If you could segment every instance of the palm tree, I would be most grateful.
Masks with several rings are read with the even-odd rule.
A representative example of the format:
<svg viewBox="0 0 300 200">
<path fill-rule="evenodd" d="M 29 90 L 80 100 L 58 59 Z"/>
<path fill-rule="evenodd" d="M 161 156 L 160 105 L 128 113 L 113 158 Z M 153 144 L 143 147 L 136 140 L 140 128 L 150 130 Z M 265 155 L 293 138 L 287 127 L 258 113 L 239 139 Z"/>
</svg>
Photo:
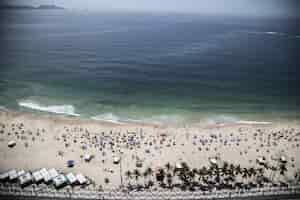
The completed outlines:
<svg viewBox="0 0 300 200">
<path fill-rule="evenodd" d="M 252 167 L 250 167 L 248 171 L 250 177 L 257 175 L 256 174 L 256 170 Z"/>
<path fill-rule="evenodd" d="M 281 163 L 279 166 L 279 169 L 280 175 L 284 176 L 285 174 L 286 171 L 287 173 L 287 168 L 285 163 Z"/>
<path fill-rule="evenodd" d="M 138 169 L 135 169 L 133 172 L 134 178 L 135 176 L 136 184 L 138 180 L 141 175 Z"/>
<path fill-rule="evenodd" d="M 242 176 L 243 178 L 247 178 L 248 176 L 248 169 L 247 168 L 243 168 L 242 172 Z"/>
<path fill-rule="evenodd" d="M 172 167 L 170 163 L 168 162 L 165 166 L 168 172 L 170 171 Z"/>
<path fill-rule="evenodd" d="M 162 184 L 160 185 L 163 185 L 165 176 L 165 172 L 164 169 L 160 168 L 162 169 L 159 169 L 158 173 L 156 173 L 156 180 Z"/>
<path fill-rule="evenodd" d="M 232 164 L 230 164 L 229 167 L 230 174 L 235 175 L 241 174 L 242 172 L 241 167 L 242 166 L 238 165 L 236 167 Z"/>
<path fill-rule="evenodd" d="M 224 161 L 226 162 L 223 162 L 222 170 L 222 174 L 225 175 L 227 174 L 229 165 L 228 162 Z"/>
<path fill-rule="evenodd" d="M 147 170 L 145 170 L 142 175 L 143 175 L 144 179 L 144 185 L 146 185 L 146 179 L 149 175 Z"/>
<path fill-rule="evenodd" d="M 148 174 L 150 177 L 153 176 L 153 172 L 152 168 L 148 167 L 146 170 Z"/>
<path fill-rule="evenodd" d="M 190 169 L 187 163 L 185 162 L 181 162 L 181 165 L 184 170 L 189 171 Z"/>
<path fill-rule="evenodd" d="M 129 184 L 132 177 L 132 172 L 129 170 L 125 172 L 125 175 L 128 180 Z"/>
<path fill-rule="evenodd" d="M 167 179 L 168 187 L 171 188 L 172 188 L 173 179 L 171 178 L 173 178 L 171 174 L 172 173 L 168 173 L 167 175 Z"/>
<path fill-rule="evenodd" d="M 151 180 L 149 180 L 146 186 L 146 188 L 152 188 L 150 187 L 154 186 L 154 182 Z"/>
<path fill-rule="evenodd" d="M 198 170 L 198 174 L 199 176 L 198 180 L 201 181 L 201 179 L 204 179 L 207 174 L 207 170 L 205 166 L 204 166 Z"/>
</svg>

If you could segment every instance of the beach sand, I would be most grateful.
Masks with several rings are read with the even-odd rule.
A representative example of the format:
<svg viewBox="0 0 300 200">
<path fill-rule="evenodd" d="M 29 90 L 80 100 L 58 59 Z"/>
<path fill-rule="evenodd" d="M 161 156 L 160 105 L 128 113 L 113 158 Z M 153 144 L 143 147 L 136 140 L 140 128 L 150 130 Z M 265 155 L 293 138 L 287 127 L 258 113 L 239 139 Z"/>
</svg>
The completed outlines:
<svg viewBox="0 0 300 200">
<path fill-rule="evenodd" d="M 268 162 L 276 162 L 271 159 L 285 156 L 288 162 L 286 175 L 277 179 L 291 179 L 296 170 L 300 168 L 300 127 L 298 122 L 286 122 L 270 124 L 233 124 L 209 126 L 205 125 L 197 125 L 182 127 L 144 125 L 140 124 L 128 124 L 120 125 L 70 117 L 28 113 L 0 109 L 0 172 L 12 169 L 36 170 L 42 168 L 55 168 L 63 172 L 81 173 L 92 179 L 95 183 L 95 187 L 102 185 L 105 190 L 119 187 L 121 183 L 120 171 L 122 171 L 124 183 L 128 181 L 124 175 L 126 171 L 135 169 L 137 158 L 142 161 L 141 172 L 148 167 L 156 169 L 169 162 L 174 166 L 176 162 L 185 161 L 191 167 L 209 166 L 209 158 L 217 157 L 221 160 L 247 167 L 255 165 L 258 156 L 265 156 Z M 94 155 L 93 159 L 89 162 L 84 161 L 83 156 L 87 154 Z M 115 155 L 121 158 L 121 165 L 112 163 Z M 67 160 L 74 160 L 76 165 L 72 168 L 68 168 Z M 10 148 L 7 143 L 12 140 L 16 141 L 16 146 Z M 109 184 L 105 183 L 105 178 L 109 178 Z M 143 183 L 142 177 L 139 181 Z"/>
</svg>

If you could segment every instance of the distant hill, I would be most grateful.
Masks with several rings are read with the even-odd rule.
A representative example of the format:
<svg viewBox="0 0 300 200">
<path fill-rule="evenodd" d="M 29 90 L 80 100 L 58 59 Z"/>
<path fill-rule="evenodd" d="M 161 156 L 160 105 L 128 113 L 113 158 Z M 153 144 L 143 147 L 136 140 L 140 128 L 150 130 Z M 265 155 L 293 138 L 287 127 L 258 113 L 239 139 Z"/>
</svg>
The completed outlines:
<svg viewBox="0 0 300 200">
<path fill-rule="evenodd" d="M 63 7 L 59 7 L 55 5 L 41 5 L 37 7 L 32 6 L 28 5 L 2 5 L 1 7 L 0 5 L 0 9 L 7 9 L 11 10 L 16 9 L 35 10 L 40 9 L 47 10 L 53 10 L 64 9 Z"/>
<path fill-rule="evenodd" d="M 35 9 L 65 9 L 63 7 L 59 7 L 55 5 L 41 5 Z"/>
</svg>

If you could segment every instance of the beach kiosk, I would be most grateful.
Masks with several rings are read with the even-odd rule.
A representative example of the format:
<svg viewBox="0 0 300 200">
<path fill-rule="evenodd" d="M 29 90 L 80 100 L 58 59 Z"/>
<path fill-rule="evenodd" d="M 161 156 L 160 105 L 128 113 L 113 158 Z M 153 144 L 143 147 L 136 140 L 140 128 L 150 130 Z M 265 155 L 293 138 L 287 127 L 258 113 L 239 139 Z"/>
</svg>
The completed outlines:
<svg viewBox="0 0 300 200">
<path fill-rule="evenodd" d="M 17 179 L 18 178 L 18 174 L 17 171 L 13 169 L 14 170 L 10 170 L 8 173 L 9 177 L 9 181 L 13 181 Z"/>
<path fill-rule="evenodd" d="M 66 175 L 67 181 L 70 182 L 68 183 L 72 185 L 76 183 L 77 179 L 73 173 L 69 173 Z"/>
<path fill-rule="evenodd" d="M 35 182 L 38 183 L 42 181 L 43 179 L 43 177 L 40 171 L 40 170 L 33 172 L 32 175 Z"/>
<path fill-rule="evenodd" d="M 0 176 L 0 181 L 3 182 L 4 182 L 9 179 L 9 173 L 7 172 L 3 173 L 1 173 Z"/>
<path fill-rule="evenodd" d="M 59 175 L 56 169 L 54 168 L 53 168 L 48 171 L 48 172 L 50 176 L 50 180 L 52 180 Z"/>
<path fill-rule="evenodd" d="M 53 179 L 54 185 L 56 188 L 60 188 L 64 186 L 67 182 L 67 180 L 65 176 L 61 174 L 57 176 Z"/>
<path fill-rule="evenodd" d="M 76 179 L 77 179 L 80 185 L 86 184 L 87 182 L 87 180 L 85 176 L 84 176 L 80 173 L 76 175 Z"/>
<path fill-rule="evenodd" d="M 17 174 L 19 178 L 21 176 L 26 173 L 25 172 L 24 170 L 20 170 L 20 172 L 19 170 Z"/>
<path fill-rule="evenodd" d="M 51 177 L 46 168 L 42 168 L 40 171 L 40 173 L 42 176 L 45 183 L 48 183 L 51 179 Z"/>
<path fill-rule="evenodd" d="M 22 175 L 18 178 L 19 180 L 20 185 L 23 187 L 30 184 L 32 181 L 32 177 L 30 173 L 28 172 Z"/>
</svg>

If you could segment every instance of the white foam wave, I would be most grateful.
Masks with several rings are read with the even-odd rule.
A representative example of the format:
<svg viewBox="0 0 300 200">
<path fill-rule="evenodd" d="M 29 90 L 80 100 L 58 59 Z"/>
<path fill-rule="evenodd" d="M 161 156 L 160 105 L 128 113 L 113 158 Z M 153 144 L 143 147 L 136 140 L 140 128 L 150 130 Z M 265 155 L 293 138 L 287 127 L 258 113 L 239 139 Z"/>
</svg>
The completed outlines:
<svg viewBox="0 0 300 200">
<path fill-rule="evenodd" d="M 247 121 L 241 120 L 237 122 L 237 124 L 241 124 L 254 125 L 267 125 L 272 124 L 272 122 L 260 121 Z"/>
<path fill-rule="evenodd" d="M 284 33 L 276 32 L 268 31 L 270 32 L 263 32 L 263 33 L 271 35 L 284 35 Z"/>
<path fill-rule="evenodd" d="M 106 113 L 102 114 L 91 117 L 91 119 L 101 121 L 108 122 L 116 124 L 123 124 L 125 123 L 121 122 L 120 118 L 112 113 Z"/>
<path fill-rule="evenodd" d="M 212 117 L 205 120 L 206 123 L 211 126 L 212 125 L 222 126 L 233 125 L 268 125 L 272 124 L 272 122 L 264 121 L 259 121 L 243 120 L 238 118 L 238 117 L 226 115 L 220 115 L 218 116 Z"/>
<path fill-rule="evenodd" d="M 210 125 L 219 124 L 224 124 L 235 123 L 239 121 L 240 120 L 236 117 L 227 115 L 220 115 L 212 117 L 211 117 L 205 120 L 206 123 Z"/>
<path fill-rule="evenodd" d="M 60 114 L 64 114 L 74 116 L 80 116 L 80 114 L 77 114 L 75 111 L 75 110 L 74 106 L 70 105 L 43 105 L 37 102 L 30 100 L 24 100 L 19 102 L 18 101 L 19 106 L 25 107 L 28 108 L 35 110 Z"/>
<path fill-rule="evenodd" d="M 6 107 L 2 106 L 0 106 L 0 110 L 2 110 L 7 111 L 8 109 Z"/>
<path fill-rule="evenodd" d="M 251 34 L 258 34 L 267 35 L 280 36 L 284 36 L 292 38 L 290 37 L 299 38 L 300 38 L 300 35 L 296 35 L 280 32 L 268 31 L 264 32 L 256 31 L 246 31 L 246 33 Z"/>
<path fill-rule="evenodd" d="M 104 113 L 91 117 L 91 119 L 118 124 L 137 123 L 151 124 L 154 125 L 172 124 L 176 124 L 181 122 L 185 119 L 184 118 L 178 115 L 156 115 L 151 117 L 145 118 L 142 117 L 138 119 L 128 118 L 118 116 L 112 113 Z"/>
</svg>

